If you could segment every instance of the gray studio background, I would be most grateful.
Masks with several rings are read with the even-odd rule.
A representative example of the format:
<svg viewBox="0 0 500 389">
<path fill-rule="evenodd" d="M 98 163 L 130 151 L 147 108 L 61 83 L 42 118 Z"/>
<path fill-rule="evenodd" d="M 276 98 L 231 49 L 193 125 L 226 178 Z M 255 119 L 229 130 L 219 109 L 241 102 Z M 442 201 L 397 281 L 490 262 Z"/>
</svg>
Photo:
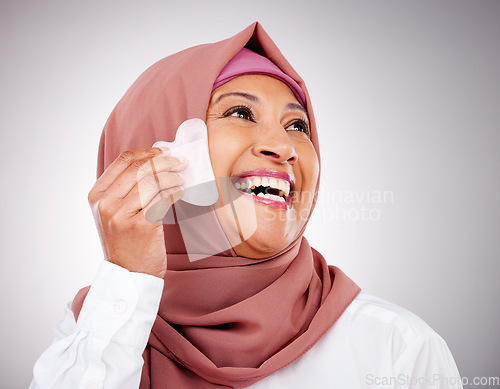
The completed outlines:
<svg viewBox="0 0 500 389">
<path fill-rule="evenodd" d="M 52 326 L 62 317 L 63 307 L 81 287 L 90 284 L 103 256 L 86 197 L 94 181 L 99 134 L 114 105 L 143 70 L 162 57 L 193 45 L 220 40 L 236 33 L 258 19 L 308 85 L 319 124 L 323 168 L 320 201 L 305 235 L 330 263 L 339 266 L 367 292 L 383 297 L 418 314 L 446 340 L 464 377 L 500 376 L 499 240 L 500 224 L 499 186 L 500 138 L 500 2 L 480 0 L 388 0 L 312 2 L 303 1 L 209 1 L 17 1 L 11 0 L 0 3 L 2 191 L 1 244 L 2 249 L 1 296 L 2 300 L 0 386 L 7 389 L 26 388 L 31 380 L 33 363 L 52 340 Z"/>
</svg>

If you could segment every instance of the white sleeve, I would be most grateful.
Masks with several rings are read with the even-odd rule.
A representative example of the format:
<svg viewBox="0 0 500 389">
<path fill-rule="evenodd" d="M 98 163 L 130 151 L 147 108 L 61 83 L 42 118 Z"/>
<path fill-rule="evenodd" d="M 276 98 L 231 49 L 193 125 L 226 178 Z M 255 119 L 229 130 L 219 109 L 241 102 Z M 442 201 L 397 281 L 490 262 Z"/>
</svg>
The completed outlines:
<svg viewBox="0 0 500 389">
<path fill-rule="evenodd" d="M 448 347 L 443 339 L 436 333 L 432 331 L 416 339 L 410 343 L 396 361 L 394 367 L 397 382 L 396 389 L 462 389 L 462 382 L 455 362 Z"/>
<path fill-rule="evenodd" d="M 84 389 L 138 389 L 143 363 L 142 354 L 144 350 L 157 314 L 164 283 L 162 279 L 142 273 L 133 273 L 119 266 L 103 261 L 85 300 L 76 324 L 69 303 L 65 309 L 65 318 L 54 327 L 55 339 L 49 348 L 39 357 L 33 369 L 34 377 L 29 389 L 79 388 Z"/>
</svg>

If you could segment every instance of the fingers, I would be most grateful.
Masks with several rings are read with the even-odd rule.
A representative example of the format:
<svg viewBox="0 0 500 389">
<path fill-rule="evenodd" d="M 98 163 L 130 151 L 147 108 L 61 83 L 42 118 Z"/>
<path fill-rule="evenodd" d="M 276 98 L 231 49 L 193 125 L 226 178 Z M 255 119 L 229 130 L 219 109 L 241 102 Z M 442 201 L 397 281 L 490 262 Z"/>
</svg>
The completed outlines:
<svg viewBox="0 0 500 389">
<path fill-rule="evenodd" d="M 133 188 L 137 186 L 140 192 L 147 196 L 150 192 L 152 188 L 158 188 L 157 192 L 161 189 L 167 189 L 172 186 L 182 185 L 183 181 L 181 177 L 177 172 L 181 171 L 187 167 L 187 162 L 181 162 L 178 158 L 161 155 L 159 155 L 151 159 L 142 159 L 134 162 L 120 175 L 106 191 L 106 196 L 118 200 L 124 199 L 131 192 Z M 153 197 L 150 196 L 148 202 Z"/>
<path fill-rule="evenodd" d="M 123 221 L 135 219 L 135 223 L 141 225 L 145 221 L 152 223 L 161 224 L 162 220 L 170 208 L 172 204 L 181 199 L 184 193 L 182 187 L 173 185 L 174 182 L 183 182 L 182 177 L 175 173 L 161 173 L 161 180 L 166 180 L 168 183 L 166 189 L 158 188 L 154 178 L 148 178 L 150 184 L 139 189 L 139 185 L 132 189 L 126 197 L 122 200 L 113 202 L 106 198 L 100 201 L 97 207 L 100 215 L 106 220 L 116 220 Z M 140 203 L 145 202 L 144 206 Z"/>
<path fill-rule="evenodd" d="M 108 168 L 96 182 L 89 194 L 89 200 L 105 255 L 106 259 L 131 271 L 149 274 L 162 278 L 166 269 L 166 257 L 163 227 L 159 225 L 174 202 L 183 196 L 181 185 L 185 182 L 179 172 L 187 167 L 187 163 L 180 160 L 157 148 L 149 148 L 122 153 Z"/>
<path fill-rule="evenodd" d="M 98 193 L 103 192 L 131 165 L 135 161 L 154 157 L 161 154 L 163 152 L 158 148 L 145 148 L 139 150 L 122 152 L 111 164 L 97 180 L 93 190 Z"/>
<path fill-rule="evenodd" d="M 139 208 L 134 210 L 136 214 L 141 209 L 146 208 L 154 199 L 159 194 L 162 198 L 162 192 L 175 187 L 181 187 L 184 183 L 184 178 L 179 173 L 169 172 L 161 172 L 155 175 L 150 175 L 145 177 L 139 181 L 134 189 L 130 191 L 125 200 L 124 204 L 129 202 L 138 204 Z"/>
<path fill-rule="evenodd" d="M 187 166 L 187 161 L 175 157 L 171 157 L 166 153 L 162 153 L 160 149 L 156 148 L 149 148 L 135 151 L 122 153 L 108 168 L 96 182 L 89 194 L 89 203 L 92 205 L 104 197 L 118 200 L 125 198 L 128 194 L 135 186 L 137 182 L 151 175 L 157 175 L 162 172 L 176 172 L 184 170 Z"/>
<path fill-rule="evenodd" d="M 187 166 L 187 160 L 176 157 L 172 157 L 164 154 L 161 154 L 151 159 L 144 159 L 139 161 L 135 167 L 135 165 L 128 168 L 122 175 L 126 173 L 130 170 L 130 174 L 136 173 L 136 177 L 137 181 L 142 180 L 144 177 L 158 174 L 162 172 L 178 172 L 184 170 Z M 121 175 L 117 180 L 118 183 L 121 178 L 122 179 Z M 126 180 L 125 176 L 123 179 Z"/>
</svg>

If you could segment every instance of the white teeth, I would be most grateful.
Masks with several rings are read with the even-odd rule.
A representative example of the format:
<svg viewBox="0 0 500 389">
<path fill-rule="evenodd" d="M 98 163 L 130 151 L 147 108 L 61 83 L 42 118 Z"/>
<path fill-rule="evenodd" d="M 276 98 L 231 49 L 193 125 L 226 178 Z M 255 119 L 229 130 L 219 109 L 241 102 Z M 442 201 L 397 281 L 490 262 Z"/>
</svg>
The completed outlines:
<svg viewBox="0 0 500 389">
<path fill-rule="evenodd" d="M 263 196 L 264 198 L 275 201 L 283 201 L 283 202 L 285 201 L 282 197 L 270 194 L 267 194 Z"/>
<path fill-rule="evenodd" d="M 279 184 L 279 189 L 286 198 L 289 194 L 290 190 L 290 185 L 287 181 L 283 181 L 281 179 L 278 184 Z"/>
<path fill-rule="evenodd" d="M 259 186 L 268 187 L 279 190 L 281 196 L 274 195 L 274 197 L 279 198 L 281 202 L 281 200 L 285 201 L 282 196 L 287 197 L 290 192 L 290 183 L 286 180 L 278 179 L 274 177 L 264 177 L 257 176 L 253 177 L 249 177 L 242 181 L 233 183 L 236 189 L 244 191 L 248 189 L 254 189 Z"/>
</svg>

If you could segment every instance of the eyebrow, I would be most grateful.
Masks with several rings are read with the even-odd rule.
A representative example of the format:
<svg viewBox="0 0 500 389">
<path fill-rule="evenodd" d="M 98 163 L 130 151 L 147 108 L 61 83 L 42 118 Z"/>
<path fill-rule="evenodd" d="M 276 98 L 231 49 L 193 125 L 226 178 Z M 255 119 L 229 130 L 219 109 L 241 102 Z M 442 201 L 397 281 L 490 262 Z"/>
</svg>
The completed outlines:
<svg viewBox="0 0 500 389">
<path fill-rule="evenodd" d="M 306 116 L 307 117 L 308 117 L 307 110 L 301 105 L 297 103 L 288 103 L 286 107 L 287 110 L 298 110 L 305 114 Z"/>
<path fill-rule="evenodd" d="M 217 99 L 212 103 L 214 104 L 218 103 L 220 100 L 226 97 L 233 96 L 237 96 L 242 97 L 250 101 L 257 103 L 261 103 L 260 99 L 254 95 L 244 92 L 234 91 L 236 92 L 232 92 L 224 93 L 217 97 Z"/>
</svg>

